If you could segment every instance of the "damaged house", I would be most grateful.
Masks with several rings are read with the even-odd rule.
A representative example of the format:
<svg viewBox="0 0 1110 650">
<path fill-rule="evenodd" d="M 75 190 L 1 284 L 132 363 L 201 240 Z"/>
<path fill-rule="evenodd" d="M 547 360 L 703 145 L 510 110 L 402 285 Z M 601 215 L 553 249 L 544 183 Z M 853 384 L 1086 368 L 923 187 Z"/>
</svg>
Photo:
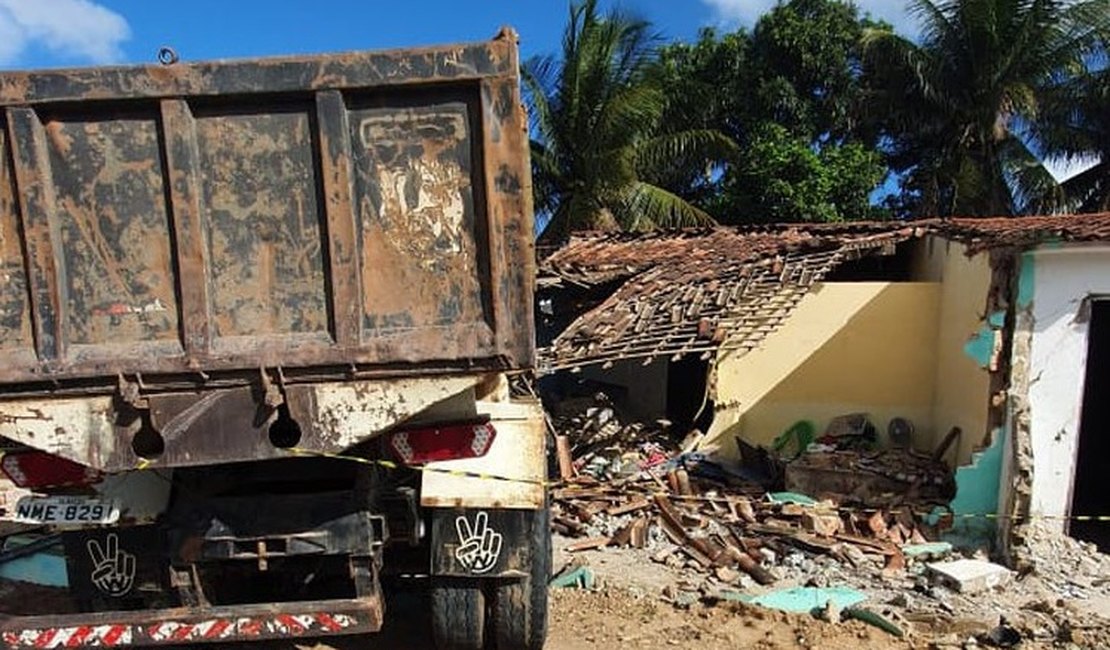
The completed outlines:
<svg viewBox="0 0 1110 650">
<path fill-rule="evenodd" d="M 667 420 L 679 439 L 695 428 L 704 433 L 697 446 L 734 459 L 755 448 L 784 453 L 844 433 L 872 438 L 872 448 L 909 447 L 917 457 L 939 459 L 955 472 L 949 535 L 956 540 L 1000 543 L 1004 552 L 1019 547 L 1031 523 L 1110 547 L 1110 526 L 1076 516 L 1110 514 L 1110 494 L 1100 482 L 1099 469 L 1110 450 L 1107 367 L 1110 343 L 1110 214 L 1057 217 L 735 227 L 663 232 L 581 234 L 540 261 L 538 298 L 545 391 L 560 398 L 583 388 L 604 390 L 622 411 L 642 420 Z M 817 490 L 831 483 L 844 490 L 863 479 L 858 471 L 835 463 L 795 485 Z"/>
</svg>

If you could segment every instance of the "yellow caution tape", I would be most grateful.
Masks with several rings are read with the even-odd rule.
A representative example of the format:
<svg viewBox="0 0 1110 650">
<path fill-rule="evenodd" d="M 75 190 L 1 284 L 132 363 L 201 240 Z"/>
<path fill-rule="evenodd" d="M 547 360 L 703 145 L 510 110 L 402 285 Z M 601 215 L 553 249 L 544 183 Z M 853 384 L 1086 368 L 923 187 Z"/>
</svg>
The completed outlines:
<svg viewBox="0 0 1110 650">
<path fill-rule="evenodd" d="M 564 481 L 557 481 L 511 477 L 495 474 L 422 465 L 407 465 L 384 459 L 370 459 L 361 457 L 294 447 L 284 450 L 295 456 L 309 456 L 343 460 L 393 470 L 405 468 L 463 478 L 519 483 L 542 486 L 546 488 L 564 486 Z M 889 514 L 899 514 L 905 512 L 918 518 L 1012 520 L 1024 521 L 1045 520 L 1068 520 L 1080 522 L 1110 522 L 1110 515 L 1006 515 L 995 513 L 984 513 L 922 512 L 892 509 L 836 507 L 837 512 L 869 513 L 882 512 Z M 136 466 L 136 470 L 144 470 L 153 465 L 152 461 L 143 458 Z M 665 493 L 659 493 L 672 497 L 676 496 Z"/>
<path fill-rule="evenodd" d="M 378 466 L 390 469 L 408 468 L 463 478 L 470 478 L 495 481 L 510 482 L 551 487 L 558 486 L 562 482 L 539 479 L 532 479 L 516 477 L 508 477 L 495 474 L 437 467 L 432 467 L 425 465 L 405 465 L 387 460 L 365 458 L 298 448 L 292 448 L 285 450 L 292 454 L 303 456 L 314 456 L 356 462 L 361 464 Z"/>
</svg>

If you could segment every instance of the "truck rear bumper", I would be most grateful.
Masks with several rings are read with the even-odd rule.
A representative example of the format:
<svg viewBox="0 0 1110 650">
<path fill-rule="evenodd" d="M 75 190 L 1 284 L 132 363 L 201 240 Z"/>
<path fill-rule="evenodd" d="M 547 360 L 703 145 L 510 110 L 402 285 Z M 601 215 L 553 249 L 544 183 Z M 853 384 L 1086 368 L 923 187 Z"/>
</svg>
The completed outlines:
<svg viewBox="0 0 1110 650">
<path fill-rule="evenodd" d="M 383 609 L 380 595 L 366 598 L 214 607 L 108 612 L 55 616 L 51 615 L 0 619 L 0 638 L 6 648 L 121 647 L 135 645 L 161 645 L 206 643 L 281 638 L 330 636 L 378 632 L 382 627 Z"/>
</svg>

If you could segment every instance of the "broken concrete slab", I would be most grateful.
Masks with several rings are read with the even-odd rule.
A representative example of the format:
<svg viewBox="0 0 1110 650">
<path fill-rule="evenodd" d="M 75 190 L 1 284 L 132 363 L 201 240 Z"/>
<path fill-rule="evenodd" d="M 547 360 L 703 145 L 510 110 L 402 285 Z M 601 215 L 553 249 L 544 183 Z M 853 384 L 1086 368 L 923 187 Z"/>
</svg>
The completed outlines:
<svg viewBox="0 0 1110 650">
<path fill-rule="evenodd" d="M 751 599 L 750 603 L 764 607 L 792 613 L 815 613 L 825 608 L 830 601 L 842 610 L 848 609 L 865 601 L 867 597 L 864 593 L 851 588 L 841 587 L 820 588 L 810 587 L 798 587 L 772 591 Z"/>
<path fill-rule="evenodd" d="M 927 568 L 935 580 L 956 591 L 963 593 L 973 593 L 985 591 L 1007 583 L 1013 578 L 1013 572 L 1003 566 L 982 560 L 962 559 L 953 561 L 927 564 Z"/>
</svg>

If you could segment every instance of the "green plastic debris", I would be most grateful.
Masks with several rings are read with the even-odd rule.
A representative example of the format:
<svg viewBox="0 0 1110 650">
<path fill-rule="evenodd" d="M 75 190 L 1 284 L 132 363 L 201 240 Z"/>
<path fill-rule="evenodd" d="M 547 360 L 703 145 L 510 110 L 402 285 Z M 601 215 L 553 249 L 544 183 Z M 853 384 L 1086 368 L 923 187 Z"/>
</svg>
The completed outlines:
<svg viewBox="0 0 1110 650">
<path fill-rule="evenodd" d="M 589 590 L 593 590 L 596 585 L 596 577 L 592 570 L 586 566 L 580 566 L 573 570 L 555 577 L 550 581 L 549 586 L 553 588 L 572 588 Z"/>
<path fill-rule="evenodd" d="M 793 459 L 801 455 L 815 439 L 816 433 L 815 425 L 807 420 L 802 420 L 795 423 L 773 441 L 773 449 L 781 455 Z M 794 443 L 789 454 L 783 452 L 789 447 Z"/>
<path fill-rule="evenodd" d="M 937 557 L 947 555 L 953 551 L 953 547 L 951 543 L 942 541 L 920 544 L 912 544 L 903 546 L 901 549 L 905 556 L 912 558 L 933 557 Z"/>
<path fill-rule="evenodd" d="M 764 607 L 792 613 L 807 613 L 816 614 L 825 608 L 828 602 L 832 601 L 837 608 L 845 610 L 866 601 L 866 595 L 859 591 L 844 587 L 819 588 L 809 587 L 794 588 L 774 591 L 752 598 L 750 603 Z"/>
<path fill-rule="evenodd" d="M 772 503 L 783 504 L 794 504 L 804 506 L 814 506 L 819 503 L 810 497 L 802 494 L 791 492 L 778 492 L 767 495 L 769 499 Z"/>
<path fill-rule="evenodd" d="M 853 607 L 844 610 L 841 615 L 845 618 L 859 620 L 883 630 L 896 637 L 901 638 L 905 635 L 904 631 L 894 623 L 880 614 L 866 609 Z"/>
</svg>

